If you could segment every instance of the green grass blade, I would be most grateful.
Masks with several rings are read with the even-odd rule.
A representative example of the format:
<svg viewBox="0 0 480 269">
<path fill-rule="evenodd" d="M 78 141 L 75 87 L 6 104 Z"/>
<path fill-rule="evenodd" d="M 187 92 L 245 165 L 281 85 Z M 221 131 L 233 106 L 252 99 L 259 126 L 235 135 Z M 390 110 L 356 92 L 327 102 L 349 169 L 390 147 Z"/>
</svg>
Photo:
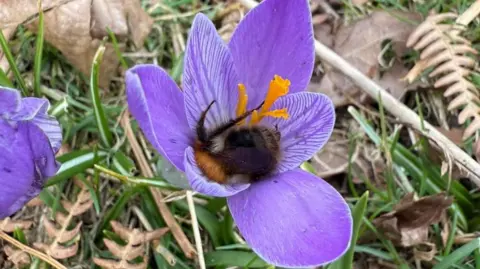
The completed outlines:
<svg viewBox="0 0 480 269">
<path fill-rule="evenodd" d="M 38 1 L 39 10 L 39 14 L 38 23 L 39 24 L 38 29 L 36 41 L 36 47 L 34 63 L 34 94 L 37 98 L 42 96 L 41 87 L 41 69 L 42 59 L 44 40 L 44 14 L 42 8 L 41 1 Z"/>
<path fill-rule="evenodd" d="M 469 256 L 476 250 L 480 248 L 480 238 L 478 238 L 473 240 L 467 244 L 459 248 L 453 252 L 449 255 L 445 257 L 437 264 L 432 268 L 434 269 L 446 269 L 451 268 L 459 261 Z"/>
<path fill-rule="evenodd" d="M 20 242 L 24 244 L 25 244 L 29 245 L 28 244 L 26 237 L 22 229 L 18 227 L 16 227 L 14 231 L 14 238 L 18 240 Z"/>
<path fill-rule="evenodd" d="M 12 88 L 14 87 L 12 82 L 11 81 L 8 77 L 4 70 L 0 68 L 0 86 L 2 86 Z"/>
<path fill-rule="evenodd" d="M 99 131 L 101 139 L 105 146 L 111 147 L 113 143 L 113 136 L 108 126 L 108 122 L 100 99 L 100 95 L 98 83 L 99 79 L 99 71 L 104 52 L 105 52 L 105 46 L 101 45 L 98 49 L 94 57 L 91 73 L 90 84 L 91 96 L 94 108 L 95 116 Z"/>
<path fill-rule="evenodd" d="M 119 60 L 121 64 L 124 69 L 128 69 L 129 66 L 128 65 L 123 56 L 118 44 L 118 42 L 115 35 L 111 30 L 111 29 L 107 27 L 107 29 L 106 29 L 112 42 L 114 49 Z"/>
<path fill-rule="evenodd" d="M 77 151 L 66 154 L 59 157 L 56 159 L 62 164 L 59 170 L 56 175 L 52 177 L 46 182 L 45 187 L 51 186 L 68 179 L 75 175 L 84 171 L 88 168 L 92 168 L 95 163 L 104 159 L 107 155 L 107 153 L 102 151 L 96 152 L 96 153 L 90 150 L 80 150 L 82 151 Z"/>
<path fill-rule="evenodd" d="M 16 81 L 17 82 L 19 86 L 23 96 L 27 96 L 27 88 L 25 83 L 21 75 L 15 62 L 15 60 L 8 46 L 8 43 L 1 29 L 0 30 L 0 45 L 3 52 L 15 77 Z"/>
<path fill-rule="evenodd" d="M 353 223 L 353 233 L 352 238 L 350 243 L 350 247 L 346 253 L 338 260 L 331 264 L 327 269 L 339 269 L 352 268 L 353 264 L 353 258 L 356 244 L 363 221 L 362 222 L 366 210 L 369 194 L 367 190 L 360 198 L 355 206 L 352 211 Z"/>
<path fill-rule="evenodd" d="M 112 166 L 113 164 L 114 171 L 119 173 L 125 176 L 130 176 L 134 174 L 136 170 L 135 165 L 135 163 L 127 156 L 121 151 L 117 151 L 113 157 Z"/>
<path fill-rule="evenodd" d="M 255 254 L 250 252 L 238 251 L 213 251 L 205 254 L 205 260 L 207 267 L 224 266 L 237 266 L 243 268 L 264 268 L 268 265 L 264 261 Z"/>
</svg>

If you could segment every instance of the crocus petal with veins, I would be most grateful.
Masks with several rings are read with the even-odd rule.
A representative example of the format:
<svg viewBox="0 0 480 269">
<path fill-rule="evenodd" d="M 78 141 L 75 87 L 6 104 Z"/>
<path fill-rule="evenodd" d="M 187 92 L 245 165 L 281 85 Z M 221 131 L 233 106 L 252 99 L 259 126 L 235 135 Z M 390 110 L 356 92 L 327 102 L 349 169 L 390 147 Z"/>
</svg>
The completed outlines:
<svg viewBox="0 0 480 269">
<path fill-rule="evenodd" d="M 291 170 L 300 166 L 305 160 L 309 160 L 315 153 L 319 151 L 328 140 L 333 130 L 335 121 L 335 112 L 333 102 L 325 95 L 316 93 L 303 92 L 285 96 L 277 101 L 271 109 L 287 108 L 290 115 L 289 119 L 269 118 L 264 118 L 265 122 L 271 126 L 277 126 L 281 133 L 281 143 L 282 159 L 277 170 L 283 172 Z"/>
<path fill-rule="evenodd" d="M 271 79 L 276 75 L 291 80 L 290 93 L 294 93 L 305 90 L 311 78 L 315 56 L 314 49 L 313 29 L 311 21 L 311 15 L 308 0 L 268 0 L 261 3 L 255 8 L 251 10 L 239 24 L 232 37 L 229 46 L 240 82 L 245 84 L 249 98 L 249 109 L 253 108 L 261 102 L 265 96 Z"/>
<path fill-rule="evenodd" d="M 57 120 L 53 117 L 48 115 L 48 110 L 50 105 L 47 99 L 45 99 L 26 97 L 28 98 L 23 98 L 21 102 L 17 112 L 10 117 L 10 120 L 17 121 L 30 121 L 40 127 L 47 136 L 55 153 L 60 149 L 62 142 L 62 130 Z"/>
<path fill-rule="evenodd" d="M 296 169 L 263 180 L 251 185 L 248 189 L 233 196 L 227 198 L 231 213 L 241 233 L 249 245 L 266 261 L 277 266 L 286 267 L 311 267 L 329 263 L 341 256 L 348 248 L 352 233 L 352 220 L 349 208 L 342 196 L 328 183 L 317 177 L 300 169 Z"/>
<path fill-rule="evenodd" d="M 7 116 L 15 112 L 20 105 L 21 96 L 20 95 L 18 91 L 13 89 L 8 88 L 0 87 L 0 116 Z"/>
<path fill-rule="evenodd" d="M 55 153 L 60 149 L 62 141 L 62 131 L 60 126 L 55 118 L 48 115 L 48 110 L 50 105 L 47 99 L 41 98 L 35 98 L 31 97 L 21 98 L 19 91 L 8 88 L 0 87 L 0 117 L 1 117 L 11 122 L 25 121 L 29 121 L 35 124 L 42 129 L 47 136 Z"/>
<path fill-rule="evenodd" d="M 54 176 L 60 165 L 56 162 L 54 153 L 50 145 L 48 138 L 42 130 L 35 124 L 31 122 L 19 122 L 13 126 L 4 119 L 0 119 L 0 150 L 2 153 L 0 156 L 0 189 L 0 219 L 5 218 L 21 208 L 27 202 L 39 193 L 45 181 L 50 177 Z"/>
<path fill-rule="evenodd" d="M 191 142 L 193 135 L 187 121 L 184 108 L 183 94 L 175 83 L 164 70 L 157 66 L 153 65 L 139 65 L 127 71 L 126 76 L 127 101 L 132 115 L 136 118 L 139 125 L 145 135 L 155 148 L 175 166 L 178 170 L 185 171 L 184 164 L 184 154 L 185 150 Z"/>
<path fill-rule="evenodd" d="M 185 159 L 186 175 L 193 190 L 206 195 L 217 197 L 227 197 L 233 195 L 242 191 L 248 188 L 251 184 L 239 184 L 225 185 L 219 184 L 206 178 L 202 173 L 196 164 L 193 150 L 190 146 L 185 152 Z"/>
<path fill-rule="evenodd" d="M 227 47 L 219 36 L 212 22 L 204 14 L 199 14 L 195 17 L 187 44 L 184 62 L 183 87 L 185 95 L 185 106 L 188 121 L 192 130 L 195 130 L 200 115 L 212 101 L 217 101 L 208 112 L 205 123 L 207 129 L 217 126 L 235 117 L 235 110 L 231 108 L 236 104 L 238 96 L 237 89 L 238 80 L 234 68 L 232 59 Z"/>
</svg>

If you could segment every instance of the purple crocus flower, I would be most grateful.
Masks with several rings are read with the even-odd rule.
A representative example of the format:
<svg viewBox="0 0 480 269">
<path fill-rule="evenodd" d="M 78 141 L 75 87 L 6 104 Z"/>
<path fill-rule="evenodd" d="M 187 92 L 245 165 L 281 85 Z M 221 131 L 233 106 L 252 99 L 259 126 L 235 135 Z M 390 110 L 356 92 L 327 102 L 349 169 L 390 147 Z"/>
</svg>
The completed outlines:
<svg viewBox="0 0 480 269">
<path fill-rule="evenodd" d="M 329 263 L 340 257 L 349 247 L 352 230 L 352 220 L 349 208 L 340 194 L 329 184 L 312 174 L 299 169 L 300 164 L 309 159 L 322 148 L 330 136 L 334 126 L 335 114 L 331 100 L 323 94 L 303 92 L 311 78 L 314 62 L 314 44 L 310 10 L 307 0 L 264 0 L 241 21 L 228 45 L 224 44 L 211 21 L 201 13 L 195 17 L 187 45 L 184 61 L 183 92 L 164 70 L 154 65 L 137 65 L 126 72 L 127 97 L 130 110 L 148 139 L 158 151 L 178 169 L 184 172 L 192 189 L 202 194 L 227 198 L 229 208 L 238 228 L 245 239 L 256 253 L 269 263 L 284 267 L 309 267 Z M 220 184 L 205 175 L 197 161 L 198 157 L 195 153 L 196 130 L 201 114 L 215 101 L 206 115 L 205 125 L 209 131 L 264 103 L 261 107 L 242 123 L 277 128 L 281 135 L 280 144 L 281 158 L 273 173 L 249 183 L 241 182 Z"/>
<path fill-rule="evenodd" d="M 55 153 L 59 150 L 62 140 L 61 129 L 58 122 L 47 114 L 49 103 L 47 99 L 34 98 L 30 97 L 22 98 L 17 90 L 0 87 L 0 219 L 7 217 L 20 209 L 31 199 L 38 195 L 42 188 L 44 182 L 58 171 L 59 165 L 55 159 Z"/>
</svg>

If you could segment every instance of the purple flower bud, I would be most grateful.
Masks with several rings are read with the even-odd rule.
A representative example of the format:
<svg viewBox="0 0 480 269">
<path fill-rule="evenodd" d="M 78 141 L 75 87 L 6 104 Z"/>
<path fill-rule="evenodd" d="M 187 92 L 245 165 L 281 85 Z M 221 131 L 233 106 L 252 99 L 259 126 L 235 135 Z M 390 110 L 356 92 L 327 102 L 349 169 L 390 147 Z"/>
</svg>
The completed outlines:
<svg viewBox="0 0 480 269">
<path fill-rule="evenodd" d="M 61 129 L 58 122 L 47 114 L 49 105 L 48 100 L 36 98 L 21 98 L 19 92 L 12 89 L 0 88 L 0 193 L 0 219 L 7 217 L 20 209 L 31 199 L 38 195 L 45 181 L 56 174 L 60 166 L 55 159 L 55 153 L 60 148 L 62 139 Z"/>
</svg>

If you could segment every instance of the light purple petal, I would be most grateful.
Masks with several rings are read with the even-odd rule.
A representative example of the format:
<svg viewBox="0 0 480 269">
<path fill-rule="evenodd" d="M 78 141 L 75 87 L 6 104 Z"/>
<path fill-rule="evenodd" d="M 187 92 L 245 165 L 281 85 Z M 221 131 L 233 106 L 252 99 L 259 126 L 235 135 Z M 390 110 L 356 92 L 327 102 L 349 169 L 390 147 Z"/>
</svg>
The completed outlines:
<svg viewBox="0 0 480 269">
<path fill-rule="evenodd" d="M 194 153 L 193 149 L 189 146 L 185 152 L 185 172 L 190 185 L 193 190 L 206 195 L 217 197 L 227 197 L 243 191 L 248 188 L 251 184 L 246 184 L 224 185 L 209 180 L 203 176 L 201 171 L 197 165 L 195 160 Z"/>
<path fill-rule="evenodd" d="M 32 154 L 32 158 L 34 162 L 35 166 L 35 170 L 43 180 L 45 180 L 50 177 L 54 176 L 60 168 L 60 163 L 56 162 L 55 153 L 49 142 L 48 137 L 42 129 L 38 125 L 33 122 L 22 122 L 18 124 L 18 128 L 19 132 L 28 133 L 28 139 Z"/>
<path fill-rule="evenodd" d="M 55 156 L 47 137 L 39 127 L 30 122 L 20 122 L 16 124 L 10 124 L 5 121 L 0 119 L 0 149 L 1 153 L 0 158 L 0 198 L 0 219 L 4 218 L 14 213 L 22 207 L 26 203 L 40 192 L 44 182 L 58 171 L 60 165 L 55 161 Z"/>
<path fill-rule="evenodd" d="M 183 95 L 175 83 L 164 70 L 157 66 L 153 65 L 137 65 L 126 72 L 126 80 L 127 100 L 129 109 L 147 138 L 153 146 L 179 170 L 184 171 L 184 152 L 188 145 L 194 141 L 190 135 L 191 131 L 188 125 L 184 110 Z"/>
<path fill-rule="evenodd" d="M 4 116 L 8 117 L 10 115 L 3 115 L 12 113 L 17 110 L 17 109 L 20 105 L 20 101 L 21 97 L 20 93 L 17 90 L 3 87 L 0 87 L 0 117 Z"/>
<path fill-rule="evenodd" d="M 317 93 L 303 92 L 282 97 L 274 103 L 272 109 L 276 109 L 287 108 L 288 112 L 290 116 L 288 120 L 281 119 L 265 118 L 265 122 L 272 126 L 277 125 L 281 133 L 281 143 L 282 159 L 277 170 L 283 172 L 299 167 L 301 163 L 311 158 L 317 152 L 321 149 L 328 140 L 333 130 L 335 121 L 335 110 L 332 101 L 325 95 Z"/>
<path fill-rule="evenodd" d="M 266 261 L 274 265 L 284 267 L 311 267 L 329 263 L 340 257 L 348 249 L 352 233 L 352 219 L 350 209 L 340 194 L 330 185 L 322 179 L 304 171 L 296 169 L 253 184 L 246 190 L 227 199 L 231 213 L 242 235 L 255 252 Z"/>
<path fill-rule="evenodd" d="M 60 149 L 62 142 L 62 130 L 60 125 L 58 121 L 53 117 L 48 115 L 48 110 L 50 105 L 48 99 L 28 97 L 22 99 L 20 106 L 16 112 L 10 116 L 10 120 L 15 121 L 30 121 L 32 122 L 42 129 L 47 136 L 55 152 L 56 152 Z"/>
<path fill-rule="evenodd" d="M 312 75 L 314 60 L 314 43 L 310 9 L 307 0 L 265 0 L 247 14 L 238 26 L 232 37 L 229 46 L 240 82 L 246 85 L 249 96 L 249 107 L 253 108 L 261 103 L 265 97 L 270 82 L 276 74 L 291 81 L 290 93 L 302 91 L 306 88 Z"/>
<path fill-rule="evenodd" d="M 232 119 L 235 115 L 235 109 L 238 96 L 237 84 L 238 82 L 236 74 L 234 70 L 232 59 L 227 47 L 223 42 L 217 33 L 214 25 L 204 14 L 199 14 L 195 17 L 187 44 L 184 62 L 183 87 L 185 95 L 185 105 L 188 122 L 191 128 L 195 130 L 200 115 L 212 101 L 216 101 L 207 114 L 205 127 L 211 128 Z"/>
</svg>

